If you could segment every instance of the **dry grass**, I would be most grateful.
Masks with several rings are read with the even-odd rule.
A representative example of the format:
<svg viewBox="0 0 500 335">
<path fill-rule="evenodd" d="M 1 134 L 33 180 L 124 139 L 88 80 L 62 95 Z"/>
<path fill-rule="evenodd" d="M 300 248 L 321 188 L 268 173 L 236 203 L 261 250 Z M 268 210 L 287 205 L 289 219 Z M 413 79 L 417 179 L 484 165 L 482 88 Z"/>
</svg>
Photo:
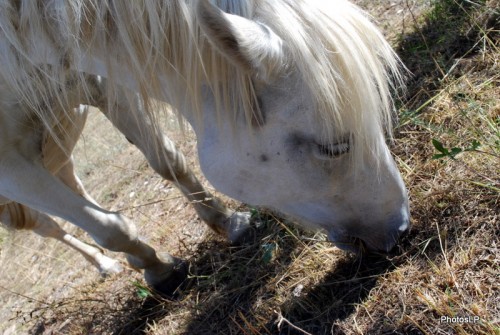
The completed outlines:
<svg viewBox="0 0 500 335">
<path fill-rule="evenodd" d="M 368 256 L 356 258 L 334 248 L 319 234 L 305 232 L 264 211 L 255 214 L 260 225 L 256 242 L 233 248 L 207 230 L 177 191 L 154 174 L 137 151 L 111 129 L 98 114 L 93 115 L 78 151 L 79 173 L 90 191 L 106 208 L 119 209 L 134 220 L 152 244 L 191 261 L 190 281 L 178 301 L 164 300 L 154 295 L 139 297 L 144 291 L 140 274 L 127 270 L 124 274 L 103 280 L 77 255 L 61 247 L 21 234 L 6 238 L 2 235 L 0 293 L 3 309 L 0 313 L 0 331 L 10 329 L 11 333 L 52 334 L 435 334 L 500 334 L 499 256 L 500 120 L 499 1 L 476 2 L 455 0 L 401 1 L 360 1 L 380 22 L 412 73 L 406 101 L 400 104 L 400 121 L 393 150 L 410 191 L 413 231 L 400 243 L 398 252 L 387 258 Z M 435 138 L 447 148 L 469 148 L 474 139 L 482 144 L 477 150 L 464 152 L 453 158 L 431 159 L 437 152 L 431 142 Z M 183 152 L 194 162 L 196 156 L 193 137 L 189 134 L 180 142 Z M 441 317 L 479 317 L 476 323 L 445 323 Z"/>
</svg>

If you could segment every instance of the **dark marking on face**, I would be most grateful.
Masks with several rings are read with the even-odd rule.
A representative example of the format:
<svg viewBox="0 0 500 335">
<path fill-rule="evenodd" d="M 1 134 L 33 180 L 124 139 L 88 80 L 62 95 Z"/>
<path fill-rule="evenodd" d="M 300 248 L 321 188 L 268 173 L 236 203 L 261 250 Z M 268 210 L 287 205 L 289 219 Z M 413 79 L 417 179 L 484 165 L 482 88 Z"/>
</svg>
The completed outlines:
<svg viewBox="0 0 500 335">
<path fill-rule="evenodd" d="M 295 147 L 295 148 L 303 146 L 307 141 L 306 137 L 302 134 L 298 133 L 293 133 L 289 135 L 286 141 L 288 146 Z"/>
<path fill-rule="evenodd" d="M 261 154 L 259 158 L 261 162 L 267 162 L 269 159 L 267 155 L 263 154 Z"/>
</svg>

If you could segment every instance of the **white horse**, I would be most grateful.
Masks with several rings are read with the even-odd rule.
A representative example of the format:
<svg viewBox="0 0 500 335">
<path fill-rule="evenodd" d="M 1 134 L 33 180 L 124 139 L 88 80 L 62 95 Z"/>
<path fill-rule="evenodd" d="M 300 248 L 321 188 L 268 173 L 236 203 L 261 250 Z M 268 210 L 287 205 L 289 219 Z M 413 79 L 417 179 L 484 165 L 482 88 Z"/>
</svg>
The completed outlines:
<svg viewBox="0 0 500 335">
<path fill-rule="evenodd" d="M 405 187 L 385 141 L 385 134 L 390 134 L 393 111 L 390 89 L 400 85 L 399 60 L 381 34 L 360 9 L 344 0 L 220 0 L 213 4 L 207 0 L 161 1 L 119 1 L 85 0 L 33 2 L 3 0 L 0 5 L 0 74 L 28 109 L 2 111 L 0 125 L 12 120 L 37 120 L 36 127 L 51 129 L 62 116 L 47 107 L 59 104 L 68 111 L 67 72 L 88 73 L 108 78 L 106 105 L 113 106 L 124 96 L 130 102 L 134 94 L 120 94 L 122 85 L 139 94 L 139 117 L 152 127 L 140 130 L 145 134 L 156 128 L 154 98 L 168 102 L 191 124 L 197 136 L 202 170 L 215 187 L 233 198 L 255 205 L 267 206 L 294 218 L 304 225 L 325 230 L 332 241 L 343 248 L 355 248 L 360 240 L 367 249 L 389 251 L 409 225 L 408 201 Z M 175 269 L 176 259 L 165 253 L 159 255 L 149 246 L 139 241 L 134 226 L 124 216 L 106 211 L 73 192 L 40 165 L 36 156 L 37 136 L 22 137 L 16 146 L 2 139 L 0 165 L 0 195 L 40 211 L 61 217 L 83 228 L 103 247 L 127 253 L 130 264 L 145 270 L 146 279 L 152 286 L 171 285 L 183 275 Z M 84 93 L 91 90 L 81 74 L 77 79 Z"/>
<path fill-rule="evenodd" d="M 172 142 L 148 122 L 146 118 L 131 113 L 139 111 L 130 107 L 128 101 L 123 97 L 117 101 L 113 111 L 109 111 L 106 102 L 104 79 L 87 76 L 85 83 L 92 91 L 84 93 L 74 86 L 78 81 L 71 81 L 66 87 L 71 93 L 74 105 L 81 103 L 90 103 L 99 108 L 112 123 L 127 139 L 135 144 L 143 152 L 153 168 L 164 178 L 173 182 L 192 203 L 199 216 L 214 230 L 221 234 L 226 234 L 226 238 L 235 244 L 249 225 L 249 215 L 245 213 L 233 213 L 222 205 L 222 203 L 202 186 L 194 174 L 186 165 L 184 156 L 177 150 Z M 82 106 L 74 109 L 70 119 L 66 117 L 68 111 L 62 111 L 57 129 L 64 132 L 54 139 L 55 129 L 45 130 L 41 137 L 43 141 L 37 154 L 41 159 L 41 163 L 46 170 L 53 174 L 76 193 L 97 205 L 96 201 L 87 193 L 75 172 L 71 154 L 81 134 L 87 118 L 88 106 Z M 80 253 L 97 268 L 102 275 L 120 272 L 122 268 L 119 262 L 104 255 L 100 249 L 82 242 L 62 229 L 50 216 L 0 196 L 0 222 L 9 229 L 20 230 L 31 230 L 43 237 L 51 237 L 67 245 Z M 13 98 L 15 92 L 9 91 L 6 84 L 0 82 L 0 109 L 12 112 L 13 106 L 1 105 L 7 101 L 23 101 L 19 98 Z M 19 126 L 26 127 L 21 123 L 16 122 L 4 124 L 13 134 L 27 133 L 15 127 Z M 32 136 L 33 127 L 27 134 Z"/>
<path fill-rule="evenodd" d="M 76 80 L 69 80 L 66 87 L 71 97 L 71 104 L 77 106 L 81 103 L 91 104 L 100 109 L 118 130 L 144 153 L 150 164 L 162 177 L 173 182 L 192 203 L 199 216 L 215 231 L 225 236 L 229 241 L 236 243 L 249 225 L 249 213 L 230 212 L 220 201 L 204 188 L 186 164 L 184 156 L 175 147 L 172 141 L 166 137 L 147 120 L 146 115 L 136 115 L 141 110 L 131 108 L 130 103 L 123 95 L 117 99 L 112 111 L 108 110 L 105 80 L 87 75 L 84 80 L 88 91 L 84 93 Z M 97 202 L 87 193 L 75 172 L 71 154 L 80 136 L 86 121 L 88 112 L 88 106 L 81 106 L 70 111 L 59 111 L 58 124 L 52 129 L 33 127 L 26 130 L 26 124 L 19 122 L 0 124 L 5 126 L 4 133 L 32 136 L 40 138 L 42 142 L 36 155 L 45 169 L 56 176 L 68 187 L 78 194 L 98 206 Z M 30 230 L 43 237 L 53 238 L 76 250 L 97 268 L 102 275 L 121 272 L 122 267 L 118 261 L 104 255 L 100 249 L 82 242 L 62 229 L 50 216 L 0 196 L 0 220 L 8 229 L 21 230 Z M 21 110 L 27 106 L 16 105 L 22 99 L 14 97 L 16 92 L 9 91 L 7 84 L 0 82 L 0 109 L 12 112 L 17 108 Z M 39 135 L 31 132 L 44 131 Z M 137 98 L 131 102 L 138 104 Z M 16 103 L 9 106 L 8 101 Z"/>
</svg>

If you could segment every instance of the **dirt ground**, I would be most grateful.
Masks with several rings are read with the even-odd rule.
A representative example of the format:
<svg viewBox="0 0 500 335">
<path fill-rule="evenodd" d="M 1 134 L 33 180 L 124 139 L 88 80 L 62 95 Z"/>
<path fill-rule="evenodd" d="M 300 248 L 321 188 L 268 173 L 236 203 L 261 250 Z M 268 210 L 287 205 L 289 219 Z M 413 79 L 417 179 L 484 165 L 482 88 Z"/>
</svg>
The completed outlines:
<svg viewBox="0 0 500 335">
<path fill-rule="evenodd" d="M 190 205 L 173 186 L 154 173 L 140 153 L 118 133 L 98 111 L 93 110 L 75 154 L 78 174 L 89 192 L 104 208 L 121 212 L 138 224 L 140 235 L 154 246 L 190 261 L 189 283 L 176 300 L 165 299 L 148 291 L 140 273 L 128 268 L 120 274 L 104 278 L 78 254 L 52 241 L 43 240 L 26 232 L 6 233 L 0 230 L 0 333 L 5 334 L 379 334 L 500 334 L 499 202 L 500 182 L 500 57 L 498 1 L 424 0 L 357 0 L 358 4 L 369 11 L 411 72 L 405 97 L 398 101 L 399 121 L 392 150 L 410 193 L 413 230 L 389 257 L 366 255 L 358 257 L 342 252 L 326 241 L 322 233 L 304 231 L 271 213 L 247 207 L 219 194 L 206 182 L 207 187 L 222 198 L 232 209 L 253 210 L 259 224 L 256 241 L 233 247 L 210 231 L 197 217 Z M 199 176 L 195 139 L 189 131 L 182 135 L 173 117 L 166 116 L 164 122 L 166 131 L 184 153 Z M 91 242 L 81 231 L 61 222 L 74 235 Z M 106 252 L 110 256 L 125 261 L 122 255 Z M 452 157 L 452 148 L 458 148 L 462 151 Z"/>
</svg>

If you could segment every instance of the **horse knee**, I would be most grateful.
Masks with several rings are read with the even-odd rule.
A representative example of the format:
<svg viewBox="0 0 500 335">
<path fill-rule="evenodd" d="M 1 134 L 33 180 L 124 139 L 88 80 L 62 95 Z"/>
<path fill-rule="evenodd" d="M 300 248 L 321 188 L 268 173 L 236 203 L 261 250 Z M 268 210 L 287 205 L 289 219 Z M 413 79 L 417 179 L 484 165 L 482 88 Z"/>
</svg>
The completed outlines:
<svg viewBox="0 0 500 335">
<path fill-rule="evenodd" d="M 91 234 L 92 238 L 102 247 L 111 251 L 120 252 L 126 252 L 131 249 L 138 239 L 138 233 L 135 224 L 125 217 L 117 213 L 107 214 L 106 223 L 101 227 L 105 229 L 100 230 L 98 234 Z"/>
<path fill-rule="evenodd" d="M 151 167 L 164 178 L 168 180 L 174 181 L 190 173 L 186 160 L 182 152 L 178 151 L 173 141 L 172 141 L 167 137 L 160 134 L 155 139 L 154 144 L 149 145 L 143 152 L 147 158 Z"/>
<path fill-rule="evenodd" d="M 169 157 L 162 153 L 158 153 L 153 157 L 148 157 L 148 161 L 152 169 L 160 175 L 165 179 L 171 181 L 175 181 L 182 177 L 186 172 L 186 164 L 184 159 L 180 160 L 174 159 L 169 159 Z"/>
</svg>

